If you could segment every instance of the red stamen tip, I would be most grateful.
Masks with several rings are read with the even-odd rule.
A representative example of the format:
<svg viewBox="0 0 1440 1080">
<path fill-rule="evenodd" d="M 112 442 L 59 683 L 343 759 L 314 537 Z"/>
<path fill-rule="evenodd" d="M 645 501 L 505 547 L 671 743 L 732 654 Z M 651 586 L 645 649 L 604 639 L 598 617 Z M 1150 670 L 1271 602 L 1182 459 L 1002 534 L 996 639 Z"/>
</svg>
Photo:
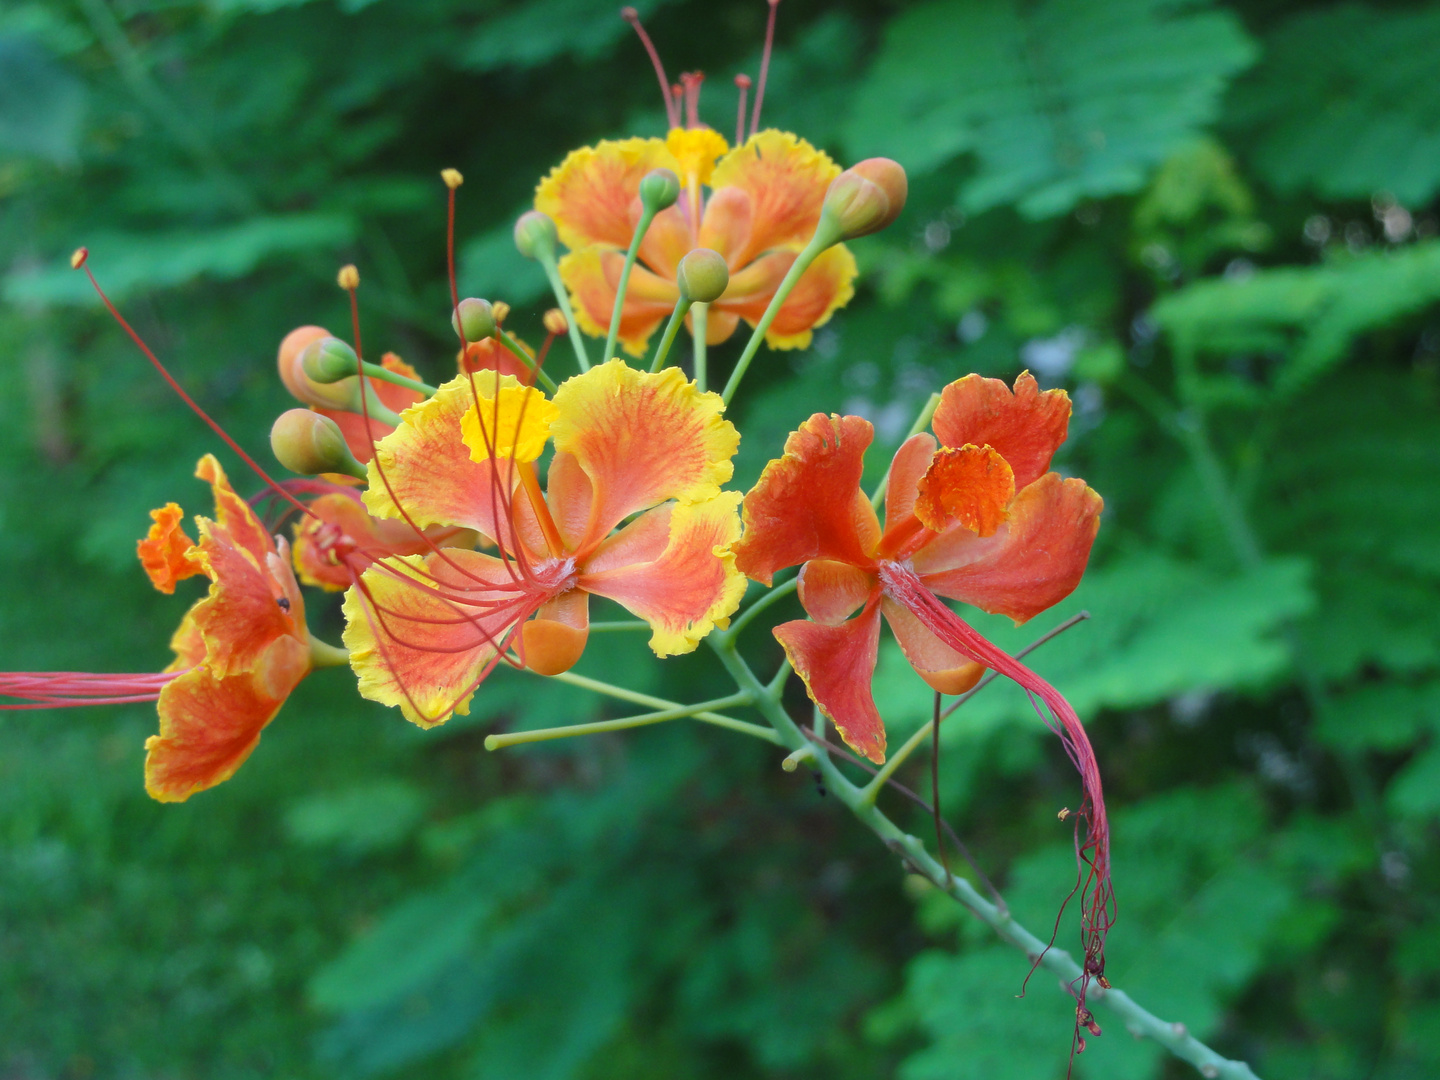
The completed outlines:
<svg viewBox="0 0 1440 1080">
<path fill-rule="evenodd" d="M 337 282 L 340 288 L 349 291 L 357 289 L 360 282 L 359 270 L 352 264 L 347 264 L 340 269 L 337 276 Z"/>
<path fill-rule="evenodd" d="M 76 249 L 71 256 L 70 261 L 72 269 L 79 269 L 86 263 L 89 253 L 87 248 L 82 246 Z"/>
<path fill-rule="evenodd" d="M 625 6 L 620 9 L 620 16 L 626 21 L 634 25 L 639 24 L 639 15 L 637 9 L 632 6 Z"/>
<path fill-rule="evenodd" d="M 673 101 L 667 89 L 669 83 L 657 50 L 640 22 L 638 11 L 632 6 L 621 7 L 620 16 L 633 27 L 651 61 L 661 88 L 664 100 L 668 124 L 672 128 L 680 126 L 680 107 L 678 101 Z"/>
<path fill-rule="evenodd" d="M 746 74 L 743 73 L 735 75 L 734 79 L 735 85 L 743 90 L 748 90 L 752 85 L 752 79 Z"/>
<path fill-rule="evenodd" d="M 463 175 L 457 170 L 453 168 L 446 168 L 441 171 L 441 176 L 443 181 L 449 189 L 454 190 L 463 184 Z"/>
</svg>

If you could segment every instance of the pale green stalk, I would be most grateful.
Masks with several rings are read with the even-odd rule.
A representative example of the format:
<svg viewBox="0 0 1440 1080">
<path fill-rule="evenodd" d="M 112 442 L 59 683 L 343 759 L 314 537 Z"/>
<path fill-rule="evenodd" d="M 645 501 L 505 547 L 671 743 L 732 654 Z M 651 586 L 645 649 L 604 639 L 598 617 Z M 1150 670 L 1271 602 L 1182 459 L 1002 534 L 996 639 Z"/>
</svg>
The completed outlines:
<svg viewBox="0 0 1440 1080">
<path fill-rule="evenodd" d="M 682 706 L 610 720 L 566 726 L 490 735 L 484 741 L 485 748 L 492 751 L 521 744 L 624 730 L 683 718 L 694 717 L 698 714 L 737 705 L 748 705 L 751 699 L 749 693 L 742 692 L 688 706 Z"/>
<path fill-rule="evenodd" d="M 603 621 L 589 623 L 589 633 L 606 632 L 648 631 L 652 629 L 648 623 L 643 620 L 619 620 L 615 621 Z"/>
<path fill-rule="evenodd" d="M 419 380 L 406 377 L 381 366 L 368 362 L 362 362 L 362 369 L 366 375 L 372 378 L 417 391 L 427 396 L 433 396 L 436 392 L 436 388 Z"/>
<path fill-rule="evenodd" d="M 707 340 L 708 303 L 696 303 L 693 308 L 694 370 L 694 378 L 698 391 L 705 392 L 707 388 Z"/>
<path fill-rule="evenodd" d="M 582 334 L 576 322 L 567 291 L 561 278 L 553 251 L 537 251 L 535 257 L 542 267 L 561 311 L 566 320 L 569 338 L 576 356 L 577 364 L 581 372 L 588 371 L 591 367 Z"/>
<path fill-rule="evenodd" d="M 754 330 L 723 391 L 722 398 L 725 404 L 729 404 L 781 306 L 799 279 L 815 258 L 835 242 L 833 237 L 823 237 L 817 232 L 804 249 L 799 253 Z"/>
<path fill-rule="evenodd" d="M 619 278 L 617 294 L 613 309 L 604 350 L 601 361 L 606 362 L 613 358 L 629 279 L 643 239 L 660 208 L 642 205 L 642 212 L 638 222 Z"/>
<path fill-rule="evenodd" d="M 667 324 L 657 349 L 656 355 L 649 370 L 653 373 L 659 372 L 664 366 L 667 357 L 685 315 L 692 303 L 689 299 L 682 296 L 677 303 Z"/>
</svg>

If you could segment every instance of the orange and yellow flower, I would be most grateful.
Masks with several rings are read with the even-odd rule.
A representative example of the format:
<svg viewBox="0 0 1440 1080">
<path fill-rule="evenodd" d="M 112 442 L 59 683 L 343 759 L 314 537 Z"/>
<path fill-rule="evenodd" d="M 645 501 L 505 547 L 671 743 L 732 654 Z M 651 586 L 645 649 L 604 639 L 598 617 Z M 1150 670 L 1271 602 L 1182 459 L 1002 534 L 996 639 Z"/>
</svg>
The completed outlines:
<svg viewBox="0 0 1440 1080">
<path fill-rule="evenodd" d="M 402 414 L 402 425 L 379 444 L 364 499 L 371 514 L 421 529 L 435 526 L 474 529 L 497 553 L 452 548 L 379 561 L 346 595 L 346 641 L 363 696 L 401 708 L 407 718 L 426 728 L 468 709 L 469 698 L 480 682 L 508 652 L 539 674 L 559 674 L 579 660 L 588 636 L 590 595 L 608 597 L 651 624 L 651 647 L 659 657 L 689 652 L 736 609 L 746 586 L 729 549 L 740 534 L 739 493 L 722 492 L 739 439 L 716 394 L 700 392 L 673 368 L 657 374 L 639 373 L 616 359 L 564 382 L 552 401 L 507 375 L 460 376 Z M 543 494 L 535 465 L 551 437 L 555 449 Z"/>
<path fill-rule="evenodd" d="M 199 461 L 196 476 L 212 485 L 217 518 L 196 517 L 199 543 L 190 541 L 181 528 L 181 509 L 173 503 L 151 513 L 155 524 L 138 546 L 140 560 L 157 588 L 169 594 L 183 578 L 203 574 L 211 580 L 209 593 L 186 613 L 170 644 L 177 657 L 165 672 L 177 673 L 159 692 L 160 732 L 146 741 L 145 788 L 158 801 L 179 801 L 230 778 L 255 748 L 262 732 L 298 683 L 312 670 L 312 642 L 305 623 L 303 602 L 284 539 L 272 538 L 247 503 L 235 494 L 217 460 L 208 454 Z"/>
<path fill-rule="evenodd" d="M 724 256 L 731 276 L 725 294 L 710 306 L 706 338 L 711 345 L 728 340 L 742 319 L 753 326 L 759 321 L 796 256 L 814 234 L 827 188 L 841 170 L 828 156 L 793 134 L 776 130 L 759 131 L 732 151 L 721 135 L 707 128 L 672 129 L 667 137 L 608 141 L 574 151 L 539 184 L 534 207 L 555 220 L 561 239 L 571 250 L 559 263 L 561 277 L 570 292 L 578 325 L 589 334 L 604 337 L 608 330 L 623 264 L 641 213 L 639 186 L 647 172 L 667 167 L 680 178 L 683 190 L 676 204 L 658 214 L 642 242 L 622 310 L 618 339 L 631 355 L 641 355 L 651 334 L 670 314 L 680 296 L 675 276 L 680 259 L 696 247 L 711 248 Z M 820 255 L 785 300 L 765 337 L 771 348 L 804 348 L 810 343 L 812 331 L 852 298 L 856 264 L 848 249 L 839 244 Z"/>
<path fill-rule="evenodd" d="M 972 645 L 960 648 L 936 634 L 934 607 L 918 610 L 914 578 L 924 590 L 1023 622 L 1063 599 L 1080 582 L 1096 532 L 1103 501 L 1083 482 L 1048 471 L 1050 459 L 1067 434 L 1070 405 L 1064 390 L 1040 391 L 1028 372 L 1017 379 L 1013 393 L 1001 381 L 972 375 L 946 386 L 932 426 L 937 437 L 917 433 L 898 450 L 891 466 L 883 528 L 860 486 L 863 457 L 874 429 L 861 417 L 814 415 L 788 438 L 783 457 L 770 463 L 744 502 L 745 536 L 735 549 L 739 569 L 765 585 L 784 567 L 801 564 L 798 593 L 810 619 L 784 623 L 774 631 L 813 699 L 856 751 L 876 762 L 884 761 L 885 730 L 871 692 L 882 613 L 911 665 L 933 688 L 951 695 L 969 689 L 984 671 Z"/>
</svg>

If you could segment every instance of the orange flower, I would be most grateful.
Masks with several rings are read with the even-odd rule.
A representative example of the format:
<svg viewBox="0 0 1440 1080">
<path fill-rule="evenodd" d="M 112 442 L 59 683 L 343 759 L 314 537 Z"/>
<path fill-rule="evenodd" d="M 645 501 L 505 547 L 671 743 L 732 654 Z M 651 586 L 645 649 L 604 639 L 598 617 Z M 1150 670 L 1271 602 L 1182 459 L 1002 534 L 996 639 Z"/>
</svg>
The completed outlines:
<svg viewBox="0 0 1440 1080">
<path fill-rule="evenodd" d="M 667 167 L 681 179 L 682 192 L 676 204 L 657 215 L 642 243 L 622 311 L 618 339 L 631 355 L 641 355 L 651 334 L 671 312 L 680 296 L 675 276 L 680 259 L 696 247 L 712 248 L 725 258 L 731 277 L 725 293 L 710 306 L 706 340 L 713 345 L 730 338 L 741 319 L 755 326 L 796 257 L 815 231 L 826 189 L 841 169 L 826 155 L 795 135 L 777 130 L 759 131 L 734 150 L 713 129 L 676 127 L 664 140 L 639 138 L 604 142 L 574 151 L 538 185 L 534 207 L 554 218 L 561 240 L 572 250 L 558 264 L 581 328 L 591 335 L 605 337 L 613 310 L 620 274 L 641 211 L 639 183 L 650 170 Z M 765 337 L 772 349 L 801 348 L 809 345 L 812 331 L 852 298 L 856 264 L 848 250 L 839 244 L 819 256 L 786 299 Z"/>
<path fill-rule="evenodd" d="M 152 512 L 153 528 L 138 544 L 139 559 L 157 588 L 170 594 L 178 581 L 202 573 L 211 579 L 209 593 L 186 613 L 170 644 L 177 658 L 162 673 L 139 675 L 94 675 L 79 673 L 20 673 L 0 675 L 0 694 L 23 699 L 28 704 L 6 708 L 46 707 L 158 700 L 160 732 L 146 741 L 145 788 L 158 801 L 175 802 L 227 780 L 253 751 L 265 726 L 273 719 L 294 687 L 311 671 L 317 658 L 334 663 L 338 651 L 310 638 L 306 627 L 302 600 L 284 539 L 272 538 L 246 502 L 236 495 L 215 458 L 207 454 L 198 464 L 196 475 L 211 484 L 216 506 L 216 520 L 196 517 L 200 540 L 192 543 L 182 530 L 180 508 L 173 503 Z"/>
<path fill-rule="evenodd" d="M 787 622 L 773 630 L 812 698 L 854 750 L 878 763 L 885 759 L 885 730 L 871 690 L 883 614 L 911 665 L 937 691 L 954 694 L 969 688 L 988 667 L 1012 679 L 1049 707 L 1046 721 L 1061 738 L 1081 774 L 1085 797 L 1076 816 L 1076 855 L 1081 861 L 1082 927 L 1086 978 L 1104 975 L 1104 937 L 1112 919 L 1108 825 L 1099 769 L 1085 730 L 1068 702 L 1047 682 L 985 639 L 936 597 L 948 597 L 1024 622 L 1070 594 L 1084 573 L 1103 502 L 1083 481 L 1047 472 L 1051 458 L 1066 436 L 1070 407 L 1064 391 L 1041 391 L 1026 372 L 1010 391 L 1001 381 L 972 375 L 946 386 L 932 426 L 941 443 L 923 432 L 905 442 L 892 461 L 883 529 L 860 485 L 863 457 L 874 430 L 862 417 L 814 415 L 788 438 L 783 458 L 770 462 L 744 502 L 745 535 L 735 547 L 737 567 L 764 585 L 782 568 L 801 563 L 797 592 L 810 619 Z"/>
<path fill-rule="evenodd" d="M 346 641 L 363 696 L 401 708 L 407 719 L 428 728 L 467 708 L 475 687 L 512 648 L 520 662 L 541 674 L 559 674 L 578 661 L 589 633 L 589 595 L 607 596 L 651 624 L 651 647 L 660 657 L 688 652 L 735 610 L 746 586 L 729 549 L 739 534 L 738 493 L 722 493 L 739 439 L 714 393 L 700 393 L 673 368 L 657 374 L 639 373 L 617 359 L 563 383 L 553 400 L 507 376 L 459 377 L 404 413 L 401 426 L 378 447 L 364 499 L 370 513 L 421 529 L 433 526 L 472 528 L 496 546 L 497 555 L 454 548 L 381 560 L 346 595 Z M 543 495 L 534 465 L 552 434 L 555 450 Z"/>
</svg>

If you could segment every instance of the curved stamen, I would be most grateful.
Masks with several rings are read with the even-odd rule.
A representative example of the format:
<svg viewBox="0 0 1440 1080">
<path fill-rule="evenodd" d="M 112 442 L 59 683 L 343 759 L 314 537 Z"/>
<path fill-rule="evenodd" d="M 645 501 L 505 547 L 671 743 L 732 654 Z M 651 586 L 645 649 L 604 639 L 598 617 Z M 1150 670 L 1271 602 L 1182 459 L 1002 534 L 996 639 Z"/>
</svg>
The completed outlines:
<svg viewBox="0 0 1440 1080">
<path fill-rule="evenodd" d="M 650 58 L 662 91 L 669 128 L 680 127 L 680 117 L 678 103 L 672 101 L 669 89 L 670 85 L 657 51 L 641 23 L 638 12 L 634 7 L 627 6 L 621 9 L 621 17 L 632 26 Z"/>
<path fill-rule="evenodd" d="M 778 5 L 781 0 L 768 0 L 769 8 L 766 35 L 751 121 L 750 133 L 752 137 L 759 129 L 761 110 L 772 52 Z"/>
<path fill-rule="evenodd" d="M 167 684 L 184 674 L 185 670 L 157 673 L 113 674 L 74 672 L 26 672 L 0 673 L 0 697 L 19 698 L 19 703 L 0 703 L 0 710 L 11 711 L 34 709 L 151 702 L 158 700 L 160 693 Z"/>
</svg>

